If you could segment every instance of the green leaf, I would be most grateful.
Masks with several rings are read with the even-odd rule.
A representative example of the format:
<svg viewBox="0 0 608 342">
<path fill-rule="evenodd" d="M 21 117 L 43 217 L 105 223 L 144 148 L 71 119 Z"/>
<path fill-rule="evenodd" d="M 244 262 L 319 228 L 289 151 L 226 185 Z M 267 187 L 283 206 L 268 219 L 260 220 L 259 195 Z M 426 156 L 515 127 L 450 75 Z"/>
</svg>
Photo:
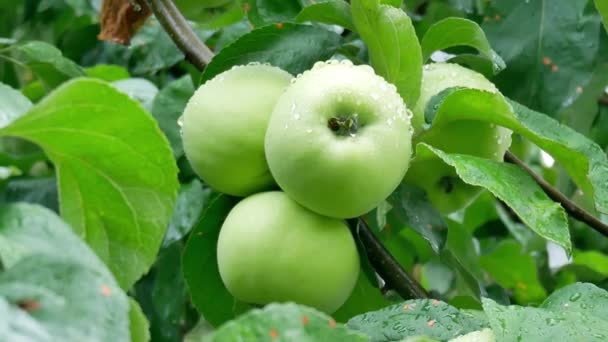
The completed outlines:
<svg viewBox="0 0 608 342">
<path fill-rule="evenodd" d="M 109 279 L 97 271 L 85 266 L 77 260 L 69 261 L 65 257 L 40 254 L 36 254 L 24 258 L 0 275 L 0 297 L 4 297 L 13 305 L 23 307 L 42 325 L 54 341 L 129 341 L 128 300 L 116 284 L 109 283 Z M 10 318 L 3 316 L 2 322 Z"/>
<path fill-rule="evenodd" d="M 487 273 L 500 285 L 505 288 L 513 290 L 514 296 L 516 301 L 523 304 L 532 303 L 540 303 L 547 295 L 545 290 L 540 283 L 538 276 L 536 263 L 533 256 L 523 253 L 521 246 L 515 241 L 506 239 L 502 241 L 497 248 L 490 253 L 480 257 L 480 263 Z M 508 263 L 508 267 L 504 266 Z"/>
<path fill-rule="evenodd" d="M 496 2 L 496 7 L 500 20 L 489 20 L 484 22 L 483 27 L 492 45 L 508 66 L 494 81 L 505 95 L 534 109 L 555 115 L 559 109 L 570 102 L 578 96 L 577 87 L 583 87 L 588 83 L 598 58 L 600 19 L 596 14 L 587 14 L 586 8 L 589 0 L 575 0 L 552 2 L 541 0 L 531 0 L 514 2 Z"/>
<path fill-rule="evenodd" d="M 17 306 L 14 306 L 7 302 L 7 300 L 0 296 L 0 337 L 8 341 L 15 341 L 17 340 L 27 342 L 31 341 L 46 342 L 51 342 L 51 337 L 42 324 L 39 323 L 25 311 Z"/>
<path fill-rule="evenodd" d="M 303 8 L 296 18 L 296 22 L 318 22 L 333 25 L 339 25 L 351 31 L 356 31 L 351 14 L 350 4 L 343 0 L 330 0 L 323 2 L 319 2 Z"/>
<path fill-rule="evenodd" d="M 427 30 L 421 42 L 423 62 L 427 61 L 433 52 L 457 46 L 468 46 L 477 49 L 484 61 L 488 63 L 493 74 L 496 74 L 505 68 L 504 62 L 492 49 L 483 31 L 479 25 L 473 21 L 464 18 L 451 17 L 442 20 L 436 23 Z"/>
<path fill-rule="evenodd" d="M 480 299 L 480 283 L 484 280 L 482 268 L 479 262 L 479 257 L 475 246 L 473 237 L 466 228 L 465 226 L 450 220 L 448 222 L 448 238 L 445 250 L 441 253 L 441 259 L 455 271 L 457 275 L 461 277 L 467 287 L 468 293 L 473 297 L 478 300 Z"/>
<path fill-rule="evenodd" d="M 378 5 L 378 1 L 362 0 L 352 0 L 351 5 L 352 16 L 357 31 L 368 47 L 371 64 L 377 73 L 396 86 L 399 93 L 409 108 L 413 108 L 419 96 L 422 76 L 422 55 L 420 45 L 410 19 L 401 9 L 386 5 Z"/>
<path fill-rule="evenodd" d="M 361 331 L 369 335 L 372 341 L 396 341 L 415 336 L 426 336 L 440 340 L 447 340 L 469 332 L 479 330 L 487 326 L 487 322 L 465 311 L 461 311 L 443 302 L 432 299 L 417 299 L 390 306 L 377 311 L 363 314 L 352 318 L 347 324 L 349 328 Z"/>
<path fill-rule="evenodd" d="M 604 25 L 606 30 L 608 31 L 608 1 L 606 0 L 595 0 L 595 4 L 601 16 L 602 16 Z"/>
<path fill-rule="evenodd" d="M 183 148 L 181 139 L 180 128 L 178 124 L 178 120 L 182 113 L 188 101 L 193 94 L 195 90 L 190 76 L 186 75 L 170 83 L 160 90 L 160 91 L 154 99 L 152 106 L 151 114 L 156 118 L 161 129 L 166 136 L 170 143 L 175 157 L 178 158 L 183 155 Z"/>
<path fill-rule="evenodd" d="M 47 337 L 41 340 L 58 341 L 129 341 L 127 297 L 119 287 L 109 271 L 97 256 L 72 231 L 63 221 L 52 212 L 41 207 L 27 204 L 10 204 L 0 208 L 0 258 L 6 270 L 0 274 L 0 322 L 10 322 L 8 334 L 20 324 L 20 315 L 2 316 L 2 297 L 6 298 L 10 304 L 24 309 L 35 320 L 28 329 L 32 332 L 38 331 L 36 324 Z M 4 340 L 7 336 L 6 327 L 0 323 L 0 339 Z"/>
<path fill-rule="evenodd" d="M 32 104 L 29 99 L 28 99 L 18 91 L 0 82 L 0 128 L 4 127 L 28 111 Z"/>
<path fill-rule="evenodd" d="M 116 81 L 111 83 L 114 87 L 127 95 L 132 99 L 139 102 L 143 106 L 146 111 L 151 111 L 152 107 L 152 103 L 158 92 L 158 89 L 155 84 L 144 78 L 130 78 Z"/>
<path fill-rule="evenodd" d="M 91 247 L 110 268 L 123 288 L 129 288 L 153 263 L 171 215 L 178 187 L 176 165 L 167 142 L 151 117 L 136 103 L 109 85 L 101 81 L 89 79 L 78 79 L 62 85 L 25 115 L 0 131 L 0 135 L 24 138 L 41 146 L 57 169 L 61 214 L 72 227 Z"/>
<path fill-rule="evenodd" d="M 437 211 L 427 199 L 423 190 L 407 184 L 401 184 L 387 199 L 392 206 L 391 212 L 403 226 L 412 228 L 428 241 L 435 252 L 439 252 L 445 244 L 447 232 L 447 226 Z"/>
<path fill-rule="evenodd" d="M 149 323 L 141 308 L 137 302 L 133 299 L 129 297 L 129 307 L 130 305 L 129 315 L 131 342 L 146 342 L 150 341 Z"/>
<path fill-rule="evenodd" d="M 250 306 L 236 300 L 225 287 L 220 276 L 217 261 L 216 249 L 220 228 L 225 218 L 235 203 L 235 199 L 224 195 L 217 195 L 209 204 L 203 213 L 199 221 L 191 233 L 185 248 L 182 259 L 184 276 L 192 297 L 193 304 L 211 325 L 217 326 L 231 319 L 248 310 Z"/>
<path fill-rule="evenodd" d="M 434 106 L 428 105 L 426 114 L 434 117 L 432 125 L 438 125 L 457 120 L 474 120 L 492 123 L 506 127 L 520 134 L 547 152 L 561 164 L 579 187 L 587 194 L 592 194 L 598 211 L 608 213 L 608 181 L 608 160 L 606 155 L 598 145 L 588 139 L 583 135 L 541 113 L 533 111 L 528 108 L 513 101 L 507 102 L 503 96 L 479 90 L 463 89 L 449 89 L 435 96 Z"/>
<path fill-rule="evenodd" d="M 246 64 L 254 62 L 267 63 L 283 69 L 295 75 L 311 68 L 315 62 L 330 58 L 339 46 L 340 36 L 333 32 L 318 27 L 296 24 L 284 23 L 280 25 L 270 25 L 252 31 L 238 38 L 235 42 L 221 50 L 206 68 L 202 76 L 201 84 L 220 73 L 229 69 L 233 66 Z"/>
<path fill-rule="evenodd" d="M 578 312 L 593 316 L 606 318 L 608 313 L 608 291 L 589 283 L 576 283 L 557 290 L 550 295 L 539 307 L 558 312 L 566 311 L 569 312 Z"/>
<path fill-rule="evenodd" d="M 29 178 L 23 177 L 16 177 L 9 179 L 9 180 L 4 191 L 0 196 L 0 202 L 24 202 L 41 205 L 58 213 L 59 208 L 56 178 L 53 176 L 47 176 L 45 177 L 33 177 Z"/>
<path fill-rule="evenodd" d="M 92 67 L 84 69 L 85 74 L 89 77 L 95 78 L 110 82 L 131 78 L 129 72 L 124 68 L 117 65 L 99 64 Z"/>
<path fill-rule="evenodd" d="M 17 47 L 17 51 L 21 53 L 21 59 L 33 72 L 42 82 L 48 91 L 53 89 L 68 79 L 85 75 L 83 70 L 75 63 L 62 55 L 61 51 L 55 47 L 47 43 L 39 41 L 30 41 Z"/>
<path fill-rule="evenodd" d="M 569 341 L 605 341 L 608 336 L 608 322 L 601 318 L 576 312 L 560 311 L 562 312 L 551 311 L 539 308 L 514 306 L 501 306 L 486 297 L 483 301 L 484 310 L 488 317 L 497 341 L 556 341 L 560 340 Z"/>
<path fill-rule="evenodd" d="M 177 198 L 172 217 L 170 222 L 163 242 L 163 246 L 167 246 L 176 241 L 180 240 L 189 233 L 194 226 L 201 215 L 204 207 L 208 202 L 211 196 L 211 189 L 205 187 L 197 178 L 186 184 L 182 184 Z"/>
<path fill-rule="evenodd" d="M 435 155 L 448 165 L 454 167 L 459 177 L 467 184 L 484 187 L 514 210 L 524 223 L 539 235 L 564 247 L 569 254 L 572 249 L 568 225 L 567 217 L 562 207 L 557 203 L 552 201 L 534 180 L 522 169 L 516 165 L 499 162 L 473 156 L 461 154 L 448 154 L 424 143 L 419 143 L 416 150 L 416 158 L 431 158 Z"/>
<path fill-rule="evenodd" d="M 204 341 L 243 341 L 247 340 L 256 341 L 343 341 L 367 341 L 366 336 L 348 329 L 341 324 L 336 323 L 331 317 L 314 309 L 290 303 L 284 304 L 271 304 L 262 309 L 255 309 L 222 326 Z"/>
<path fill-rule="evenodd" d="M 300 1 L 294 0 L 248 0 L 248 4 L 250 5 L 250 9 L 247 14 L 250 21 L 255 27 L 259 27 L 274 23 L 280 23 L 293 20 L 301 9 Z"/>
</svg>

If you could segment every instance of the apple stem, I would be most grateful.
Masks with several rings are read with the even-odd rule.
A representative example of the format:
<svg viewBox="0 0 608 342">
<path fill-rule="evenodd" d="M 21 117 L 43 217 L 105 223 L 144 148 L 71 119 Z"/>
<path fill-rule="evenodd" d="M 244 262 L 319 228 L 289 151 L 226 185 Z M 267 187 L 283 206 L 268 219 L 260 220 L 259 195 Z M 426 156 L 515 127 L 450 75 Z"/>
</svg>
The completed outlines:
<svg viewBox="0 0 608 342">
<path fill-rule="evenodd" d="M 390 253 L 370 229 L 364 219 L 360 218 L 355 218 L 347 220 L 353 234 L 363 245 L 368 259 L 375 270 L 378 274 L 385 282 L 388 288 L 394 289 L 403 299 L 424 298 L 429 298 L 430 296 L 424 289 L 399 263 Z"/>
<path fill-rule="evenodd" d="M 357 114 L 353 114 L 353 115 L 345 118 L 337 117 L 333 117 L 328 120 L 328 126 L 336 135 L 343 136 L 347 136 L 354 137 L 356 134 L 359 127 L 358 116 Z"/>
</svg>

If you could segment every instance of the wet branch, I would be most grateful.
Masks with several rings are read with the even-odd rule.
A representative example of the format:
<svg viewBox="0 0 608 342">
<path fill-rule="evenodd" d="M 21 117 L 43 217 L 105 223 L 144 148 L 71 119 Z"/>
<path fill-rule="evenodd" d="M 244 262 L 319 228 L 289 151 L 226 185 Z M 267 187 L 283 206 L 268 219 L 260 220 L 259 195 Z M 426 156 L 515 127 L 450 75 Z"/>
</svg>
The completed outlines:
<svg viewBox="0 0 608 342">
<path fill-rule="evenodd" d="M 174 4 L 172 0 L 141 0 L 147 4 L 154 14 L 157 19 L 176 45 L 184 54 L 187 61 L 188 61 L 198 69 L 202 71 L 214 56 L 213 52 L 198 38 L 184 17 Z"/>
<path fill-rule="evenodd" d="M 540 186 L 551 199 L 561 204 L 562 206 L 570 216 L 586 224 L 603 235 L 608 237 L 608 226 L 590 213 L 577 205 L 564 195 L 531 169 L 522 161 L 517 158 L 514 154 L 509 151 L 505 155 L 505 160 L 509 162 L 517 165 L 529 174 Z"/>
</svg>

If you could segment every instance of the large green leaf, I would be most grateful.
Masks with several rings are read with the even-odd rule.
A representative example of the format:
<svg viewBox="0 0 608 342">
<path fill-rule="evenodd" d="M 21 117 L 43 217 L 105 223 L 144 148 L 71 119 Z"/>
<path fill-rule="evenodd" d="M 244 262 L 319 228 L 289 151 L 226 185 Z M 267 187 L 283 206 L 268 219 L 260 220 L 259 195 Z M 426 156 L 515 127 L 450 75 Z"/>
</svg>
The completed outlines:
<svg viewBox="0 0 608 342">
<path fill-rule="evenodd" d="M 422 55 L 420 45 L 410 19 L 403 10 L 387 5 L 380 5 L 377 0 L 352 0 L 351 5 L 352 16 L 357 31 L 368 47 L 371 64 L 377 73 L 396 86 L 399 93 L 409 108 L 413 108 L 419 96 L 422 74 Z"/>
<path fill-rule="evenodd" d="M 352 18 L 351 13 L 350 4 L 343 0 L 330 0 L 313 4 L 303 8 L 296 18 L 296 22 L 304 22 L 309 21 L 342 26 L 343 27 L 351 31 L 355 31 L 355 27 Z"/>
<path fill-rule="evenodd" d="M 268 63 L 283 69 L 295 75 L 311 68 L 315 62 L 330 58 L 339 46 L 340 40 L 339 35 L 319 27 L 289 23 L 275 24 L 256 29 L 242 36 L 230 45 L 221 50 L 213 59 L 206 68 L 202 76 L 202 83 L 227 70 L 236 65 L 241 65 L 255 62 L 260 63 Z"/>
<path fill-rule="evenodd" d="M 434 118 L 431 125 L 441 125 L 448 122 L 459 120 L 475 120 L 489 122 L 509 128 L 525 137 L 553 156 L 565 169 L 579 187 L 586 193 L 593 196 L 597 210 L 608 214 L 608 160 L 603 150 L 596 144 L 570 128 L 559 123 L 546 115 L 531 110 L 515 102 L 507 102 L 503 96 L 479 90 L 461 88 L 459 89 L 449 89 L 437 95 L 430 101 L 425 114 L 428 118 Z"/>
<path fill-rule="evenodd" d="M 12 341 L 11 335 L 23 329 L 22 333 L 34 335 L 40 334 L 45 336 L 41 339 L 33 338 L 26 341 L 129 341 L 128 301 L 126 296 L 103 263 L 72 231 L 63 221 L 52 212 L 41 207 L 27 204 L 11 204 L 0 208 L 0 259 L 6 270 L 0 274 L 0 336 L 0 340 Z M 27 312 L 33 320 L 27 323 L 21 313 L 14 313 L 17 306 Z M 11 307 L 8 314 L 1 308 L 5 299 Z M 28 324 L 27 329 L 21 324 Z"/>
<path fill-rule="evenodd" d="M 518 303 L 525 304 L 531 303 L 536 305 L 544 300 L 547 295 L 539 280 L 536 263 L 533 257 L 523 252 L 521 246 L 516 242 L 512 240 L 503 240 L 495 250 L 488 254 L 481 256 L 480 263 L 488 274 L 499 284 L 503 287 L 512 290 L 514 298 Z M 504 267 L 504 265 L 508 263 L 509 267 Z"/>
<path fill-rule="evenodd" d="M 508 68 L 498 75 L 495 81 L 504 94 L 532 108 L 555 115 L 560 108 L 578 96 L 578 88 L 586 85 L 591 76 L 598 56 L 600 22 L 598 14 L 588 14 L 586 10 L 589 0 L 548 1 L 542 0 L 515 1 L 497 1 L 493 3 L 501 19 L 484 21 L 483 27 L 493 47 L 505 61 Z"/>
<path fill-rule="evenodd" d="M 573 312 L 579 312 L 598 317 L 606 318 L 608 314 L 608 291 L 589 283 L 576 283 L 557 290 L 550 295 L 539 307 L 558 312 L 564 311 Z"/>
<path fill-rule="evenodd" d="M 571 312 L 566 310 L 558 311 L 552 311 L 540 308 L 513 306 L 501 306 L 486 297 L 483 301 L 484 310 L 488 317 L 492 329 L 498 341 L 508 342 L 513 341 L 555 341 L 559 340 L 572 341 L 605 341 L 608 336 L 608 322 L 602 316 L 594 316 L 578 312 Z"/>
<path fill-rule="evenodd" d="M 504 62 L 492 49 L 483 31 L 479 25 L 473 21 L 463 18 L 451 17 L 442 20 L 436 23 L 427 30 L 421 42 L 423 62 L 427 61 L 433 52 L 457 46 L 467 46 L 477 49 L 482 57 L 488 65 L 490 72 L 496 74 L 505 68 Z"/>
<path fill-rule="evenodd" d="M 55 165 L 57 172 L 62 216 L 91 247 L 110 268 L 123 288 L 129 288 L 153 263 L 171 215 L 178 187 L 176 166 L 169 146 L 152 118 L 135 102 L 106 83 L 90 79 L 78 79 L 62 85 L 25 115 L 0 131 L 0 135 L 24 138 L 41 146 Z"/>
<path fill-rule="evenodd" d="M 377 311 L 363 314 L 352 318 L 347 324 L 349 328 L 361 331 L 369 335 L 372 341 L 398 341 L 407 337 L 418 336 L 426 336 L 441 340 L 446 340 L 474 331 L 479 330 L 487 326 L 487 322 L 476 315 L 471 314 L 465 311 L 461 311 L 443 302 L 432 299 L 419 299 L 406 301 L 400 304 L 396 304 Z"/>
<path fill-rule="evenodd" d="M 216 342 L 231 341 L 282 341 L 286 342 L 297 341 L 367 341 L 366 336 L 362 334 L 348 329 L 320 311 L 291 303 L 284 304 L 271 304 L 262 309 L 255 309 L 233 321 L 225 324 L 203 341 Z"/>
<path fill-rule="evenodd" d="M 220 229 L 225 218 L 235 203 L 235 199 L 224 195 L 218 195 L 211 200 L 191 234 L 184 251 L 182 260 L 184 276 L 192 297 L 193 304 L 209 323 L 216 326 L 236 317 L 247 310 L 250 306 L 236 300 L 227 290 L 221 279 L 217 263 L 216 247 Z"/>
<path fill-rule="evenodd" d="M 435 155 L 449 165 L 455 168 L 457 174 L 467 184 L 484 187 L 512 208 L 527 226 L 541 236 L 562 246 L 570 253 L 572 248 L 569 233 L 567 217 L 562 207 L 547 196 L 536 182 L 523 170 L 518 166 L 490 160 L 469 155 L 459 154 L 448 154 L 423 143 L 419 143 L 416 150 L 416 158 L 429 158 Z"/>
</svg>

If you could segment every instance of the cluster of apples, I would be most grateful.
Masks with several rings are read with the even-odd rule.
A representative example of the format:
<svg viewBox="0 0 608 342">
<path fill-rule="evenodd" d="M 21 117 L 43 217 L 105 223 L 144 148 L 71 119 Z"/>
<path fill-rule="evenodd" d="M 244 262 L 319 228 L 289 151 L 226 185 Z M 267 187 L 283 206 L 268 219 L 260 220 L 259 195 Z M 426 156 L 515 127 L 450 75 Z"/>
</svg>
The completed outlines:
<svg viewBox="0 0 608 342">
<path fill-rule="evenodd" d="M 332 313 L 346 301 L 357 282 L 360 266 L 356 244 L 344 220 L 365 214 L 382 202 L 404 180 L 424 188 L 438 208 L 445 212 L 459 209 L 474 198 L 478 190 L 459 182 L 459 178 L 438 160 L 415 160 L 411 163 L 412 141 L 424 141 L 450 152 L 467 144 L 461 140 L 472 133 L 458 126 L 441 128 L 447 131 L 445 140 L 439 139 L 441 134 L 424 127 L 423 114 L 425 106 L 431 97 L 447 87 L 462 85 L 496 92 L 492 84 L 480 75 L 456 65 L 440 64 L 425 67 L 421 98 L 412 115 L 395 88 L 366 65 L 353 65 L 349 60 L 317 62 L 314 67 L 296 77 L 276 67 L 260 64 L 237 66 L 216 76 L 201 86 L 191 98 L 183 114 L 182 132 L 185 152 L 195 172 L 210 186 L 220 192 L 244 198 L 229 213 L 221 228 L 217 249 L 218 268 L 225 286 L 234 297 L 247 303 L 264 304 L 271 302 L 293 301 Z M 484 132 L 473 133 L 483 143 L 494 140 L 501 129 L 479 122 L 471 122 L 474 128 Z M 497 159 L 495 142 L 492 147 L 459 151 Z M 453 183 L 448 192 L 444 185 L 447 176 Z M 458 72 L 458 77 L 450 77 L 452 72 Z"/>
</svg>

